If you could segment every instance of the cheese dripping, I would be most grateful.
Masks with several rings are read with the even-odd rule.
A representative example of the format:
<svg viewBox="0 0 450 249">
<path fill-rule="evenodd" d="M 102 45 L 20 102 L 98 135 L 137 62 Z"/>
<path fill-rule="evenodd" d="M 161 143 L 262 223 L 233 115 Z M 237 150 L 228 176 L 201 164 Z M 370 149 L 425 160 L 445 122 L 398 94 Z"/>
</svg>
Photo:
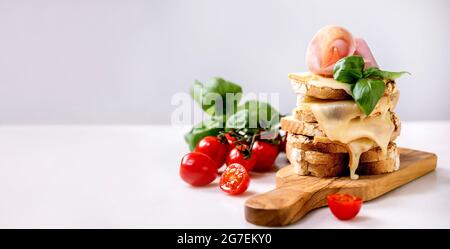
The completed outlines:
<svg viewBox="0 0 450 249">
<path fill-rule="evenodd" d="M 383 97 L 379 102 L 377 108 L 379 111 L 376 115 L 370 116 L 364 115 L 354 101 L 350 100 L 332 101 L 317 101 L 311 100 L 303 103 L 309 106 L 315 117 L 319 125 L 330 140 L 346 144 L 350 158 L 349 162 L 350 174 L 351 179 L 358 179 L 356 172 L 359 162 L 360 155 L 374 147 L 379 146 L 382 150 L 382 154 L 386 155 L 389 142 L 395 127 L 391 119 L 391 115 L 388 110 L 393 106 L 388 97 Z"/>
</svg>

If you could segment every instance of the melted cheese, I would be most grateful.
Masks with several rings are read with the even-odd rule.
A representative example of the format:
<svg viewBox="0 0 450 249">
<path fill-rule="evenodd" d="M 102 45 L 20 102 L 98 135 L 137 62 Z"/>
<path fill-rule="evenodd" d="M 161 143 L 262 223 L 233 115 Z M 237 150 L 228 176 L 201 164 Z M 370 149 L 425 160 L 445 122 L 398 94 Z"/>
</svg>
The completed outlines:
<svg viewBox="0 0 450 249">
<path fill-rule="evenodd" d="M 305 72 L 303 73 L 292 73 L 288 76 L 291 80 L 292 86 L 295 92 L 304 94 L 306 90 L 306 86 L 304 84 L 312 85 L 318 87 L 327 87 L 333 89 L 338 89 L 346 91 L 347 94 L 351 95 L 351 89 L 350 84 L 343 83 L 337 81 L 332 78 L 323 77 L 319 75 L 312 74 L 311 72 Z M 298 82 L 304 83 L 300 85 Z"/>
<path fill-rule="evenodd" d="M 365 116 L 353 100 L 336 101 L 322 101 L 312 100 L 303 103 L 309 106 L 315 117 L 319 125 L 330 140 L 340 142 L 346 144 L 350 155 L 349 166 L 352 180 L 359 178 L 355 173 L 359 163 L 359 159 L 360 155 L 374 147 L 379 146 L 382 150 L 383 155 L 386 155 L 389 142 L 395 127 L 391 119 L 391 115 L 388 111 L 392 105 L 390 99 L 386 98 L 377 105 L 379 115 Z"/>
<path fill-rule="evenodd" d="M 347 149 L 349 153 L 349 162 L 350 178 L 353 179 L 358 179 L 359 177 L 356 173 L 357 168 L 359 164 L 359 161 L 361 154 L 369 150 L 375 146 L 374 142 L 372 140 L 365 138 L 362 138 L 352 141 L 347 144 Z"/>
</svg>

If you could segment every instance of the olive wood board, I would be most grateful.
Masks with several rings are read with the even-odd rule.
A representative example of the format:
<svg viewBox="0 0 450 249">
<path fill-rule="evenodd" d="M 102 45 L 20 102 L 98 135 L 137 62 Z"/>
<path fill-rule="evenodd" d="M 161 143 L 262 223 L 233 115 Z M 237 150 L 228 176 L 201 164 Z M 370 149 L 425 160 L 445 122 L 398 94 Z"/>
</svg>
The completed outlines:
<svg viewBox="0 0 450 249">
<path fill-rule="evenodd" d="M 350 194 L 361 197 L 364 201 L 369 201 L 412 181 L 432 171 L 436 168 L 437 158 L 436 154 L 405 148 L 400 148 L 400 169 L 391 173 L 376 175 L 360 176 L 358 180 L 353 180 L 348 177 L 319 178 L 312 176 L 301 176 L 296 174 L 291 165 L 281 168 L 276 174 L 276 188 L 271 191 L 253 196 L 248 199 L 245 204 L 245 217 L 247 221 L 254 224 L 264 226 L 284 226 L 297 222 L 310 211 L 327 205 L 327 195 L 337 193 L 341 193 Z"/>
</svg>

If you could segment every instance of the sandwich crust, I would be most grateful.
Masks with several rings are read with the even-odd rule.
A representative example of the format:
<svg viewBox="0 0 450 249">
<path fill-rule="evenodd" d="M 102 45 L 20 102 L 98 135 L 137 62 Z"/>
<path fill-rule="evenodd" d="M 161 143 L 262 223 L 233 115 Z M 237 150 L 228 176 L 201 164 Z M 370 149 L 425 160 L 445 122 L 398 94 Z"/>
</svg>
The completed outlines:
<svg viewBox="0 0 450 249">
<path fill-rule="evenodd" d="M 303 77 L 296 74 L 289 74 L 288 77 L 293 82 L 295 91 L 298 95 L 299 94 L 320 99 L 338 100 L 353 99 L 345 90 L 341 89 L 337 89 L 329 87 L 319 87 L 311 84 L 307 77 Z M 395 81 L 390 80 L 385 82 L 386 86 L 384 95 L 389 95 L 397 91 L 395 84 Z"/>
<path fill-rule="evenodd" d="M 304 98 L 297 103 L 297 107 L 292 111 L 292 116 L 301 121 L 309 122 L 310 123 L 317 122 L 317 120 L 312 111 L 308 105 L 303 104 Z M 387 110 L 393 112 L 396 105 L 398 101 L 400 95 L 399 91 L 395 91 L 397 92 L 391 94 L 388 96 L 386 96 L 391 106 Z M 375 116 L 381 114 L 382 110 L 382 107 L 378 104 L 369 116 Z"/>
<path fill-rule="evenodd" d="M 333 177 L 348 174 L 348 154 L 342 153 L 325 153 L 314 151 L 310 151 L 297 148 L 291 143 L 287 143 L 286 148 L 286 156 L 293 166 L 297 174 L 302 175 L 312 175 L 318 177 Z M 362 154 L 360 160 L 357 172 L 358 174 L 365 175 L 380 174 L 392 172 L 398 169 L 399 163 L 397 147 L 395 143 L 389 143 L 387 155 L 383 155 L 380 148 L 374 148 L 369 151 Z"/>
<path fill-rule="evenodd" d="M 334 162 L 343 163 L 348 163 L 347 151 L 344 146 L 336 146 L 340 149 L 333 150 L 337 152 L 326 152 L 315 150 L 316 148 L 309 147 L 309 149 L 305 149 L 303 145 L 304 144 L 294 143 L 288 138 L 287 144 L 289 144 L 291 148 L 294 148 L 305 152 L 302 159 L 310 163 L 317 164 L 330 164 Z M 397 146 L 395 142 L 390 142 L 387 148 L 387 153 L 383 154 L 380 147 L 375 147 L 366 152 L 362 153 L 360 157 L 360 162 L 366 163 L 367 162 L 374 162 L 383 160 L 388 159 L 391 155 L 397 151 Z"/>
<path fill-rule="evenodd" d="M 283 117 L 280 121 L 281 129 L 291 134 L 295 134 L 307 136 L 314 137 L 314 140 L 319 141 L 325 143 L 335 143 L 327 138 L 326 135 L 317 122 L 308 122 L 299 120 L 293 116 Z M 399 119 L 394 112 L 390 112 L 392 121 L 395 127 L 394 131 L 391 137 L 391 141 L 395 140 L 399 136 L 401 128 L 401 124 Z"/>
</svg>

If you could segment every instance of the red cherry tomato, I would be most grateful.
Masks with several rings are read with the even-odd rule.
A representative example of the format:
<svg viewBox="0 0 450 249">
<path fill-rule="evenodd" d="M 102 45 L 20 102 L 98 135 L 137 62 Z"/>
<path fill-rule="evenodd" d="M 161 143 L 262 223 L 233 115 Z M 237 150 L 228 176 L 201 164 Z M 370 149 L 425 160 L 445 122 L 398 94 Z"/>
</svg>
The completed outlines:
<svg viewBox="0 0 450 249">
<path fill-rule="evenodd" d="M 255 155 L 256 159 L 256 164 L 254 168 L 253 167 L 253 171 L 256 171 L 263 172 L 271 170 L 276 159 L 278 155 L 279 151 L 278 145 L 271 144 L 267 142 L 261 141 L 255 141 L 252 148 L 252 155 Z"/>
<path fill-rule="evenodd" d="M 339 219 L 344 220 L 348 220 L 354 218 L 359 212 L 361 208 L 362 204 L 362 199 L 348 194 L 334 194 L 332 195 L 328 195 L 327 200 L 328 198 L 328 205 L 332 213 Z"/>
<path fill-rule="evenodd" d="M 231 135 L 232 134 L 226 133 L 225 132 L 225 137 L 229 144 L 234 144 L 232 143 L 236 142 L 236 138 Z"/>
<path fill-rule="evenodd" d="M 195 152 L 199 152 L 207 155 L 214 161 L 218 164 L 218 168 L 220 168 L 223 164 L 227 155 L 227 145 L 222 143 L 221 142 L 217 137 L 213 136 L 207 136 L 200 140 L 195 149 Z"/>
<path fill-rule="evenodd" d="M 216 178 L 217 174 L 217 163 L 213 161 L 210 157 L 204 154 L 196 152 L 192 152 L 187 154 L 182 158 L 180 168 L 180 175 L 183 180 L 188 183 L 194 186 L 201 186 L 206 185 L 212 182 Z"/>
<path fill-rule="evenodd" d="M 256 163 L 256 156 L 252 153 L 250 157 L 246 159 L 244 155 L 238 148 L 234 148 L 234 149 L 230 151 L 226 159 L 226 165 L 228 166 L 234 163 L 236 163 L 240 164 L 245 167 L 245 168 L 247 171 L 251 171 L 254 167 Z"/>
<path fill-rule="evenodd" d="M 228 166 L 223 173 L 220 179 L 220 188 L 225 192 L 232 195 L 237 195 L 242 193 L 246 191 L 248 187 L 250 182 L 250 178 L 248 174 L 246 169 L 241 165 L 237 163 L 235 163 Z"/>
<path fill-rule="evenodd" d="M 237 143 L 237 139 L 230 134 L 229 133 L 225 133 L 225 137 L 227 141 L 227 145 L 228 151 L 229 152 L 236 147 Z"/>
</svg>

